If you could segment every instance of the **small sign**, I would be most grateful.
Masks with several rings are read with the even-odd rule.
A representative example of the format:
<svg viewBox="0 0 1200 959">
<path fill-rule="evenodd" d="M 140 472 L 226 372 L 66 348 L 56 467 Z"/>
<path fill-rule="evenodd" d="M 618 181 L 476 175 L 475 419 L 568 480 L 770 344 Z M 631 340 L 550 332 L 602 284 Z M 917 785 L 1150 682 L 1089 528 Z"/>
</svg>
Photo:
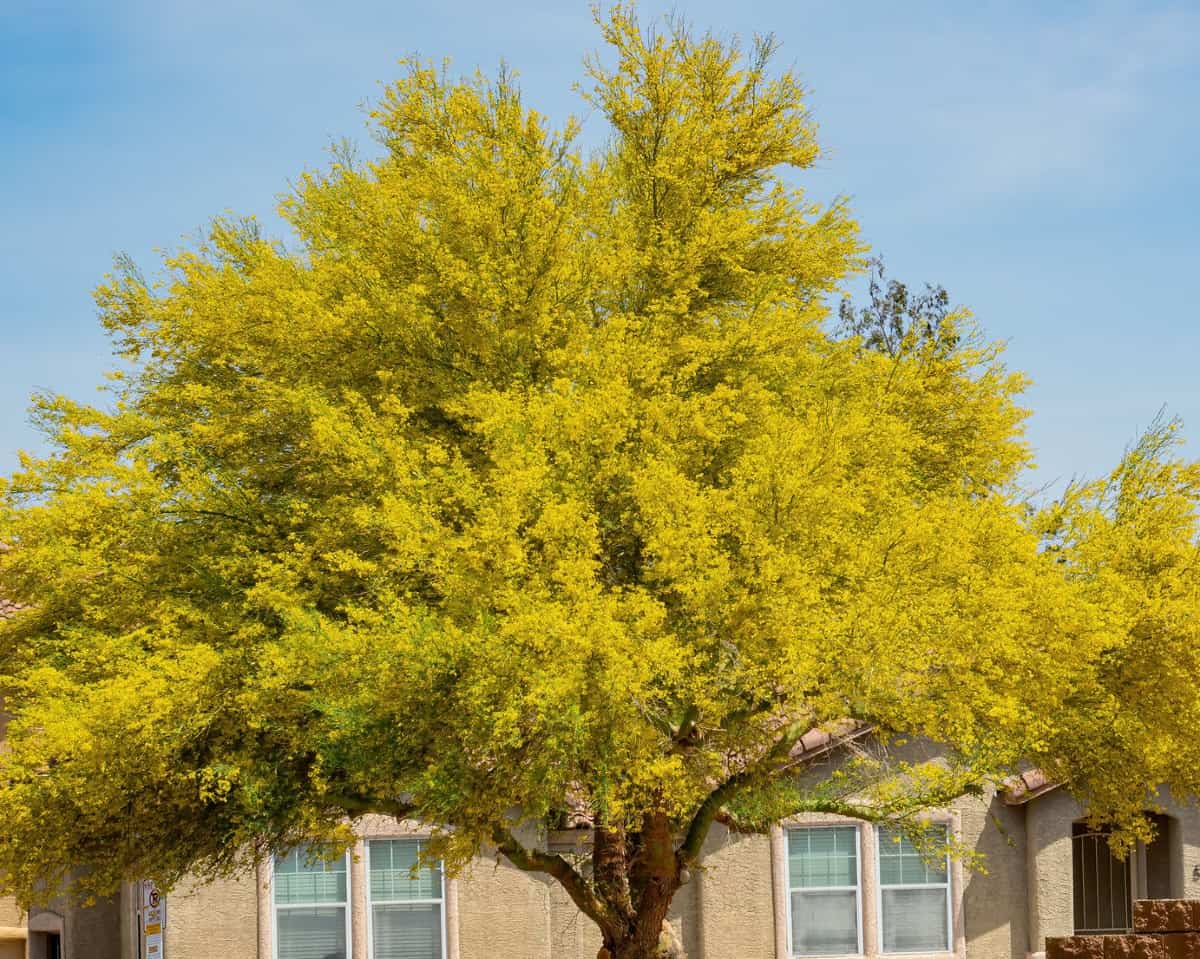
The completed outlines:
<svg viewBox="0 0 1200 959">
<path fill-rule="evenodd" d="M 165 923 L 165 904 L 159 892 L 151 881 L 142 881 L 141 888 L 140 927 L 142 948 L 141 959 L 163 959 L 163 927 Z"/>
</svg>

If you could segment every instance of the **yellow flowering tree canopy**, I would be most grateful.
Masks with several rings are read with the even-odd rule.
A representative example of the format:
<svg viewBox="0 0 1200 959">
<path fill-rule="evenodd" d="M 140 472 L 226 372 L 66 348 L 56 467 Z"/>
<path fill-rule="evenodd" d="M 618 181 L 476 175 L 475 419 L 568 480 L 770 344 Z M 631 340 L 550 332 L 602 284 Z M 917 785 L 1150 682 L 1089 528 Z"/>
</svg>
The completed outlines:
<svg viewBox="0 0 1200 959">
<path fill-rule="evenodd" d="M 1200 746 L 1180 733 L 1197 720 L 1196 468 L 1176 460 L 1167 428 L 1152 432 L 1106 483 L 1077 488 L 1049 511 L 1030 510 L 1015 481 L 1029 460 L 1017 397 L 1024 384 L 962 313 L 935 308 L 935 323 L 833 323 L 827 306 L 865 254 L 845 205 L 812 203 L 794 183 L 819 151 L 795 76 L 771 70 L 769 41 L 749 49 L 674 25 L 648 34 L 621 8 L 599 20 L 608 53 L 588 64 L 585 98 L 610 135 L 590 156 L 524 104 L 511 76 L 461 78 L 413 61 L 371 114 L 382 154 L 368 163 L 340 153 L 326 170 L 305 175 L 281 208 L 295 238 L 272 242 L 251 222 L 219 221 L 199 246 L 171 257 L 158 283 L 125 262 L 96 295 L 121 363 L 98 407 L 39 396 L 35 413 L 53 448 L 4 482 L 0 518 L 0 594 L 27 607 L 0 626 L 0 683 L 12 718 L 0 764 L 0 885 L 30 900 L 63 882 L 101 893 L 130 877 L 217 876 L 371 811 L 444 825 L 433 848 L 452 871 L 486 847 L 555 878 L 598 926 L 611 959 L 658 956 L 664 914 L 715 821 L 750 830 L 806 809 L 904 821 L 1033 760 L 1095 795 L 1098 811 L 1132 818 L 1163 779 L 1196 789 Z M 933 738 L 951 750 L 945 762 L 905 768 L 877 752 L 822 780 L 797 779 L 800 736 L 849 724 Z M 551 854 L 529 836 L 568 816 L 595 826 L 589 864 Z"/>
</svg>

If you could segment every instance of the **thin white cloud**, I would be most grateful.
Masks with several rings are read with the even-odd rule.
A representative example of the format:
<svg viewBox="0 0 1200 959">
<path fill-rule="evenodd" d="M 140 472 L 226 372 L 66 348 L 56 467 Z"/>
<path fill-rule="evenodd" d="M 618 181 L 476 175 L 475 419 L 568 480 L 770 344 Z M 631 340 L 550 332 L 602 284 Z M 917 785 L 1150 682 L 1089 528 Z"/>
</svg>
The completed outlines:
<svg viewBox="0 0 1200 959">
<path fill-rule="evenodd" d="M 854 55 L 828 56 L 816 40 L 809 49 L 787 48 L 814 89 L 813 103 L 828 153 L 822 167 L 836 189 L 844 189 L 900 216 L 928 221 L 1049 190 L 1064 202 L 1087 202 L 1103 191 L 1129 191 L 1149 169 L 1171 165 L 1197 141 L 1196 121 L 1200 83 L 1200 6 L 1133 4 L 1012 4 L 960 7 L 939 1 L 879 14 L 869 31 L 857 31 L 852 22 L 839 22 L 829 46 Z"/>
<path fill-rule="evenodd" d="M 1193 119 L 1171 112 L 1170 101 L 1180 99 L 1176 74 L 1200 65 L 1200 12 L 1178 9 L 1146 13 L 1108 7 L 1077 20 L 1029 26 L 997 41 L 978 33 L 963 33 L 953 39 L 958 84 L 947 84 L 931 105 L 929 121 L 934 141 L 944 143 L 938 187 L 957 193 L 1000 194 L 1047 186 L 1095 189 L 1119 181 L 1132 160 L 1142 161 L 1158 147 L 1154 134 L 1192 124 Z"/>
</svg>

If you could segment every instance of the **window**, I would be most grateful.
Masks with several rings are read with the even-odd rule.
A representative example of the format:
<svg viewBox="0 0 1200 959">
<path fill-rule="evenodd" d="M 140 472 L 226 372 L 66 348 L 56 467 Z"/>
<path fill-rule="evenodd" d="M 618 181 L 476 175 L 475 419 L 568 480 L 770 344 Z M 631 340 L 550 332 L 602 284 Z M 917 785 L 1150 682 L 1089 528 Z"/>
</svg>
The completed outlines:
<svg viewBox="0 0 1200 959">
<path fill-rule="evenodd" d="M 328 862 L 312 859 L 310 847 L 298 847 L 284 856 L 276 856 L 272 886 L 274 899 L 276 959 L 348 959 L 349 921 L 347 856 Z"/>
<path fill-rule="evenodd" d="M 856 825 L 795 828 L 787 831 L 790 947 L 793 956 L 816 956 L 858 954 L 862 952 L 861 933 L 861 875 L 859 867 L 859 830 Z"/>
<path fill-rule="evenodd" d="M 948 854 L 944 853 L 936 862 L 930 862 L 910 840 L 893 830 L 881 827 L 879 831 L 878 863 L 881 949 L 885 953 L 950 952 L 951 932 L 950 892 Z M 945 826 L 938 826 L 930 838 L 943 846 L 948 838 Z"/>
<path fill-rule="evenodd" d="M 1150 843 L 1137 842 L 1130 857 L 1121 859 L 1113 855 L 1109 842 L 1111 830 L 1105 826 L 1093 828 L 1085 821 L 1076 821 L 1072 827 L 1072 878 L 1075 933 L 1080 934 L 1123 933 L 1132 930 L 1132 904 L 1135 899 L 1155 899 L 1176 898 L 1172 891 L 1172 875 L 1181 871 L 1182 846 L 1177 821 L 1164 814 L 1145 813 L 1156 834 Z"/>
<path fill-rule="evenodd" d="M 439 865 L 423 866 L 414 872 L 423 842 L 415 839 L 378 839 L 369 841 L 367 853 L 372 959 L 443 959 L 444 900 L 442 871 Z"/>
<path fill-rule="evenodd" d="M 1090 829 L 1084 822 L 1075 822 L 1072 829 L 1072 848 L 1074 927 L 1076 934 L 1126 932 L 1131 930 L 1132 880 L 1129 861 L 1115 857 L 1109 845 L 1109 829 Z"/>
</svg>

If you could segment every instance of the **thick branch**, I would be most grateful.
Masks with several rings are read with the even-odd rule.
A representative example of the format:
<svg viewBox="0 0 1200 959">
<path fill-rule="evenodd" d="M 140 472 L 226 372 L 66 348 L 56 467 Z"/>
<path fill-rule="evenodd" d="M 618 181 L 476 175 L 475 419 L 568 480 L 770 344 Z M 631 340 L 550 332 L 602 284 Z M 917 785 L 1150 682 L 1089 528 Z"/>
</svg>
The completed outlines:
<svg viewBox="0 0 1200 959">
<path fill-rule="evenodd" d="M 774 822 L 802 813 L 826 813 L 873 822 L 902 823 L 920 818 L 928 810 L 943 807 L 964 795 L 980 792 L 989 780 L 987 776 L 971 774 L 969 770 L 959 775 L 948 775 L 933 783 L 912 782 L 908 789 L 880 797 L 871 797 L 869 782 L 849 779 L 839 793 L 819 792 L 815 794 L 797 791 L 790 804 L 773 806 L 767 818 L 744 818 L 723 805 L 713 818 L 734 832 L 749 833 L 764 833 Z M 784 773 L 796 764 L 790 761 L 778 767 Z"/>
<path fill-rule="evenodd" d="M 826 798 L 814 798 L 805 796 L 799 799 L 796 805 L 783 814 L 768 821 L 742 818 L 723 805 L 714 816 L 714 821 L 719 822 L 732 832 L 746 834 L 760 834 L 766 832 L 770 826 L 779 820 L 802 813 L 823 813 L 871 821 L 887 817 L 881 815 L 879 808 L 846 800 Z"/>
<path fill-rule="evenodd" d="M 704 842 L 714 820 L 725 805 L 739 790 L 754 778 L 750 770 L 744 770 L 724 781 L 719 787 L 709 794 L 693 816 L 677 855 L 682 865 L 690 865 L 699 858 Z"/>
<path fill-rule="evenodd" d="M 526 872 L 542 872 L 557 880 L 580 910 L 597 924 L 603 932 L 611 926 L 611 918 L 608 908 L 595 894 L 586 880 L 562 856 L 529 849 L 522 845 L 508 829 L 498 826 L 492 830 L 492 837 L 499 851 L 516 867 Z"/>
<path fill-rule="evenodd" d="M 625 829 L 622 824 L 609 825 L 601 813 L 597 817 L 593 834 L 593 878 L 597 891 L 609 905 L 613 912 L 627 921 L 633 918 L 634 910 L 629 883 L 629 847 Z"/>
<path fill-rule="evenodd" d="M 759 760 L 746 767 L 726 780 L 707 797 L 694 815 L 678 854 L 681 864 L 690 864 L 697 859 L 712 823 L 719 815 L 729 816 L 726 805 L 739 791 L 762 777 L 772 777 L 811 760 L 811 756 L 792 757 L 793 747 L 810 728 L 809 723 L 797 721 L 788 726 L 785 732 Z M 860 735 L 870 727 L 860 726 L 854 730 L 854 736 Z"/>
<path fill-rule="evenodd" d="M 416 811 L 415 807 L 398 799 L 357 794 L 333 793 L 328 796 L 332 803 L 351 814 L 364 814 L 373 813 L 391 816 L 399 820 L 411 818 Z"/>
<path fill-rule="evenodd" d="M 678 853 L 679 861 L 686 866 L 698 860 L 704 841 L 715 818 L 722 808 L 743 788 L 765 773 L 773 772 L 775 766 L 786 761 L 792 747 L 809 727 L 803 723 L 793 723 L 762 758 L 727 779 L 708 795 L 694 814 Z"/>
</svg>

